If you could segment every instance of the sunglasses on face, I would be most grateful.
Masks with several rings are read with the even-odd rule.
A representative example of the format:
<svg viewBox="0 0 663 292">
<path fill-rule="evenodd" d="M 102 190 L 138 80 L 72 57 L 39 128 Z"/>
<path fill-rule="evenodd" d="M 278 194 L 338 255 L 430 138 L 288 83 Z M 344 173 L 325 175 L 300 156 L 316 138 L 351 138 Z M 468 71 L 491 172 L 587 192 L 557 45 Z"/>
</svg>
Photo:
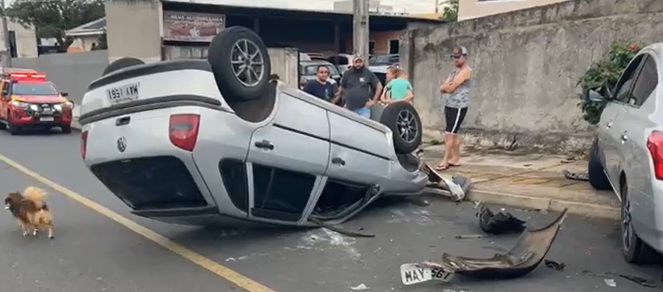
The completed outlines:
<svg viewBox="0 0 663 292">
<path fill-rule="evenodd" d="M 451 58 L 454 59 L 459 59 L 463 56 L 456 55 L 452 55 Z"/>
</svg>

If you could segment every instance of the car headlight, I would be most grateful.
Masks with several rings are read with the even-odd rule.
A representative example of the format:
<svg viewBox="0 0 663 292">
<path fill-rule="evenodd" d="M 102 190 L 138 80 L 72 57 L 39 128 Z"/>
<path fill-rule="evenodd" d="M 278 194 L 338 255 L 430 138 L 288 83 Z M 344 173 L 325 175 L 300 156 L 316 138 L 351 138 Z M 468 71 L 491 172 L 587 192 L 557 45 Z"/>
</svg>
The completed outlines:
<svg viewBox="0 0 663 292">
<path fill-rule="evenodd" d="M 22 108 L 28 108 L 29 106 L 29 104 L 24 102 L 17 101 L 13 101 L 12 100 L 11 105 Z"/>
<path fill-rule="evenodd" d="M 57 111 L 62 111 L 62 105 L 58 104 L 54 105 L 53 108 Z"/>
<path fill-rule="evenodd" d="M 36 111 L 39 109 L 37 105 L 35 104 L 30 104 L 29 107 L 31 110 Z"/>
</svg>

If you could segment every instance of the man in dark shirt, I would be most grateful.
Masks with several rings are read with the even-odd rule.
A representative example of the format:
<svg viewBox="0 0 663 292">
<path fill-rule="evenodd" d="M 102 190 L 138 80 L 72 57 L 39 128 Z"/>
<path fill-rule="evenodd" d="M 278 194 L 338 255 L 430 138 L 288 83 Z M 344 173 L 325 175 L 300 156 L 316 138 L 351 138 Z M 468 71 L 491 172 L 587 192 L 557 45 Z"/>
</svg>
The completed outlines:
<svg viewBox="0 0 663 292">
<path fill-rule="evenodd" d="M 353 67 L 344 73 L 341 82 L 340 91 L 346 101 L 345 106 L 347 109 L 351 110 L 360 115 L 369 118 L 371 113 L 370 108 L 378 102 L 383 86 L 375 74 L 365 67 L 363 57 L 356 55 L 353 60 Z"/>
<path fill-rule="evenodd" d="M 335 103 L 337 102 L 339 98 L 337 85 L 333 84 L 328 81 L 329 72 L 329 68 L 325 65 L 319 65 L 317 68 L 317 76 L 315 80 L 311 80 L 307 82 L 303 89 L 303 90 L 309 94 L 317 97 L 321 99 Z"/>
</svg>

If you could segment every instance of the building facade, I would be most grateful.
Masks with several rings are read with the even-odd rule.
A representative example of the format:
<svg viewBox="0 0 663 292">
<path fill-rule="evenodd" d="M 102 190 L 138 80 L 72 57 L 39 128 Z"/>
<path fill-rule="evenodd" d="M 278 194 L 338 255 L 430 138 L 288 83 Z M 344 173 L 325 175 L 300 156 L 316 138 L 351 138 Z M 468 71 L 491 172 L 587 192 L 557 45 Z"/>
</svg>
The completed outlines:
<svg viewBox="0 0 663 292">
<path fill-rule="evenodd" d="M 463 20 L 476 18 L 518 10 L 568 1 L 569 0 L 459 0 L 458 21 Z"/>
</svg>

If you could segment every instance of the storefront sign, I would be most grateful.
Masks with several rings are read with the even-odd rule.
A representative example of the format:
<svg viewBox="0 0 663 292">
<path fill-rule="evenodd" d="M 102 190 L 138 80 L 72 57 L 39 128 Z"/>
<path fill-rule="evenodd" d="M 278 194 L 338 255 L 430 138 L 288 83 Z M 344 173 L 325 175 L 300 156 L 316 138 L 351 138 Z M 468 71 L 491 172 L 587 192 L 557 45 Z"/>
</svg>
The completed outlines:
<svg viewBox="0 0 663 292">
<path fill-rule="evenodd" d="M 200 13 L 182 12 L 164 11 L 163 27 L 163 40 L 172 41 L 205 42 L 209 42 L 221 31 L 225 28 L 225 16 L 220 14 Z"/>
</svg>

